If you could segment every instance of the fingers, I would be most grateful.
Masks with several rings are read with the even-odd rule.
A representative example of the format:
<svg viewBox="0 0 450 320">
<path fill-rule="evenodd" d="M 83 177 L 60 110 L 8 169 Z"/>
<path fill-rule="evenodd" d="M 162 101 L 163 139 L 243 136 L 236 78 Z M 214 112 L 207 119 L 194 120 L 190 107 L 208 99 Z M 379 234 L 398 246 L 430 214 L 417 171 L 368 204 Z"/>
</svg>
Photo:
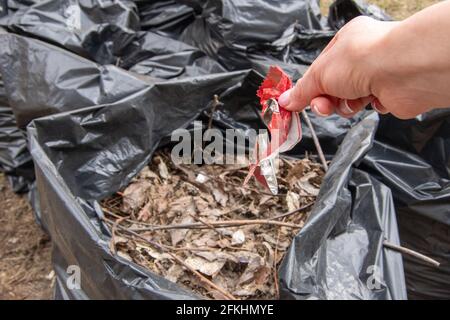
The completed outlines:
<svg viewBox="0 0 450 320">
<path fill-rule="evenodd" d="M 310 76 L 308 71 L 303 78 L 299 79 L 294 87 L 281 95 L 278 101 L 281 107 L 285 108 L 286 110 L 300 112 L 305 108 L 310 105 L 310 102 L 315 98 L 321 95 L 321 94 L 316 85 L 314 79 Z"/>
<path fill-rule="evenodd" d="M 381 114 L 386 114 L 390 112 L 381 104 L 381 103 L 376 97 L 371 103 L 372 108 L 376 111 Z"/>
<path fill-rule="evenodd" d="M 313 112 L 320 116 L 324 117 L 332 115 L 334 113 L 336 113 L 343 117 L 348 118 L 352 117 L 363 109 L 363 108 L 372 103 L 372 106 L 377 110 L 386 110 L 379 102 L 376 98 L 372 96 L 356 99 L 350 100 L 327 96 L 322 95 L 314 98 L 311 101 L 311 108 Z M 291 91 L 287 91 L 287 93 L 284 97 L 280 96 L 279 100 L 280 106 L 286 105 L 286 99 L 292 99 L 293 94 L 291 89 Z M 287 106 L 291 106 L 292 105 L 289 101 Z M 299 110 L 300 111 L 304 109 L 304 107 Z M 288 107 L 284 108 L 289 109 Z"/>
<path fill-rule="evenodd" d="M 331 97 L 324 96 L 320 96 L 316 98 L 314 98 L 311 102 L 311 110 L 319 116 L 325 117 L 328 116 L 332 115 L 335 111 L 335 107 L 338 100 L 338 99 Z"/>
<path fill-rule="evenodd" d="M 313 99 L 321 96 L 325 93 L 321 88 L 320 84 L 321 82 L 319 69 L 322 70 L 323 66 L 326 65 L 327 57 L 327 53 L 335 46 L 337 39 L 336 35 L 328 44 L 301 79 L 299 79 L 294 87 L 281 95 L 278 101 L 281 107 L 291 111 L 301 112 L 305 108 L 311 104 Z M 323 103 L 326 103 L 326 100 L 322 100 Z M 326 107 L 324 107 L 324 111 L 326 111 Z M 320 102 L 318 106 L 319 108 Z"/>
<path fill-rule="evenodd" d="M 343 117 L 347 118 L 351 118 L 372 102 L 375 98 L 372 96 L 368 96 L 370 97 L 367 97 L 356 99 L 351 100 L 341 99 L 337 108 L 336 109 L 336 113 Z"/>
<path fill-rule="evenodd" d="M 336 113 L 343 117 L 348 118 L 352 117 L 359 112 L 366 106 L 374 101 L 375 98 L 371 96 L 358 99 L 351 100 L 341 99 L 333 97 L 325 96 L 321 96 L 314 98 L 311 102 L 311 108 L 313 112 L 320 116 L 324 117 L 329 116 L 334 113 Z"/>
</svg>

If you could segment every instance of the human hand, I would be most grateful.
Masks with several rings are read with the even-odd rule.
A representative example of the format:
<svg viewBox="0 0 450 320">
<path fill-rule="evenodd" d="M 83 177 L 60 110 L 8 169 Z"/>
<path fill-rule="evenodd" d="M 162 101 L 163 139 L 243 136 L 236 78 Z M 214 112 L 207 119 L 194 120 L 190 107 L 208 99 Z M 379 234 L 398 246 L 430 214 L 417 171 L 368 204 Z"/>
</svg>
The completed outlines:
<svg viewBox="0 0 450 320">
<path fill-rule="evenodd" d="M 403 25 L 407 22 L 383 22 L 362 16 L 352 20 L 340 30 L 304 75 L 291 90 L 284 93 L 279 99 L 279 104 L 288 110 L 300 112 L 309 105 L 314 112 L 320 116 L 326 116 L 336 113 L 344 117 L 352 117 L 371 102 L 373 108 L 380 113 L 391 113 L 400 118 L 410 118 L 429 110 L 432 105 L 437 106 L 450 102 L 450 97 L 437 101 L 433 94 L 433 81 L 439 81 L 422 75 L 428 70 L 420 64 L 427 64 L 424 60 L 420 61 L 423 50 L 423 38 L 418 34 L 405 32 Z"/>
</svg>

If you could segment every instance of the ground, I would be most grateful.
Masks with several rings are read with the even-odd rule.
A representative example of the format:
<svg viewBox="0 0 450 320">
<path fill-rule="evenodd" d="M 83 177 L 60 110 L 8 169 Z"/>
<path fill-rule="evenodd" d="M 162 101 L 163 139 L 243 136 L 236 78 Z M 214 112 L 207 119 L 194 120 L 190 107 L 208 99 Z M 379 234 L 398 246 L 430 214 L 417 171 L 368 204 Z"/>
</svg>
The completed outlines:
<svg viewBox="0 0 450 320">
<path fill-rule="evenodd" d="M 26 197 L 17 195 L 12 192 L 4 175 L 0 173 L 0 286 L 0 300 L 9 299 L 19 300 L 28 299 L 51 299 L 52 295 L 52 288 L 53 276 L 50 261 L 51 244 L 48 238 L 36 224 L 29 204 Z"/>
<path fill-rule="evenodd" d="M 4 176 L 0 172 L 0 300 L 5 299 L 50 299 L 52 295 L 52 285 L 54 278 L 51 268 L 50 259 L 51 244 L 48 238 L 35 223 L 33 214 L 25 196 L 15 195 L 11 190 Z M 370 0 L 369 3 L 377 4 L 384 9 L 395 19 L 403 19 L 424 8 L 440 1 L 434 0 Z M 334 1 L 330 0 L 322 0 L 323 13 L 327 12 L 328 5 Z"/>
</svg>

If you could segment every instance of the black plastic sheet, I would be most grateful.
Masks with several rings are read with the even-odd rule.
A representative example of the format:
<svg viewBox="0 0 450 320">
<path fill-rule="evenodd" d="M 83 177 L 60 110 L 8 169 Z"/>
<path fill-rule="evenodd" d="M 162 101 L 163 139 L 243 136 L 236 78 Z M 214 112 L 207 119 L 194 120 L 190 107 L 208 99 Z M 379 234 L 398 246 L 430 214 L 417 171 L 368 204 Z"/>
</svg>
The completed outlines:
<svg viewBox="0 0 450 320">
<path fill-rule="evenodd" d="M 123 51 L 119 66 L 136 73 L 163 79 L 170 79 L 174 78 L 200 75 L 218 73 L 227 71 L 221 65 L 209 57 L 198 49 L 180 41 L 159 35 L 150 31 L 142 32 L 137 34 L 133 42 Z"/>
<path fill-rule="evenodd" d="M 387 186 L 392 192 L 396 209 L 401 242 L 405 247 L 412 248 L 433 258 L 441 263 L 440 268 L 434 268 L 422 262 L 407 256 L 404 259 L 406 281 L 409 299 L 448 299 L 450 295 L 450 153 L 450 112 L 446 110 L 438 110 L 423 115 L 412 120 L 404 121 L 388 116 L 382 118 L 375 142 L 372 148 L 359 166 L 363 170 L 369 173 Z"/>
<path fill-rule="evenodd" d="M 25 127 L 31 120 L 40 116 L 116 101 L 124 98 L 143 89 L 151 83 L 150 79 L 139 78 L 134 74 L 112 65 L 102 66 L 64 50 L 41 41 L 13 34 L 0 34 L 0 70 L 3 76 L 5 88 L 8 96 L 8 101 L 14 112 L 19 127 Z"/>
<path fill-rule="evenodd" d="M 295 238 L 281 267 L 280 272 L 283 294 L 289 298 L 304 299 L 406 299 L 402 260 L 399 254 L 383 248 L 383 241 L 387 240 L 392 243 L 399 243 L 395 211 L 391 190 L 369 174 L 355 167 L 372 147 L 378 121 L 377 115 L 373 113 L 364 119 L 348 133 L 335 157 L 323 182 L 321 190 L 315 205 L 306 225 Z"/>
<path fill-rule="evenodd" d="M 193 22 L 195 18 L 194 11 L 191 7 L 178 3 L 177 1 L 171 0 L 150 1 L 144 0 L 135 0 L 139 12 L 141 29 L 144 30 L 153 31 L 165 36 L 173 38 L 178 38 L 186 27 Z"/>
<path fill-rule="evenodd" d="M 139 30 L 139 19 L 135 5 L 132 1 L 124 0 L 111 1 L 91 0 L 50 0 L 37 3 L 30 6 L 24 6 L 15 12 L 0 20 L 0 25 L 8 28 L 12 31 L 32 36 L 63 47 L 85 57 L 93 59 L 101 63 L 112 63 L 117 54 L 132 40 L 135 32 Z"/>
<path fill-rule="evenodd" d="M 196 20 L 186 28 L 181 36 L 181 40 L 199 48 L 210 56 L 216 59 L 229 70 L 247 68 L 251 66 L 250 60 L 247 56 L 247 47 L 275 41 L 282 35 L 285 30 L 295 23 L 308 30 L 322 30 L 321 18 L 319 5 L 317 0 L 298 1 L 294 0 L 283 1 L 282 5 L 277 1 L 270 0 L 256 1 L 238 1 L 184 1 L 197 10 Z M 254 10 L 255 6 L 259 10 Z"/>
<path fill-rule="evenodd" d="M 352 0 L 338 0 L 331 8 L 328 21 L 321 17 L 317 0 L 261 1 L 164 0 L 160 1 L 92 0 L 37 1 L 9 0 L 8 15 L 0 20 L 10 33 L 0 33 L 0 69 L 5 91 L 0 87 L 0 167 L 17 185 L 28 186 L 31 200 L 44 229 L 51 235 L 54 246 L 53 263 L 56 274 L 55 297 L 65 299 L 153 299 L 198 298 L 178 286 L 111 253 L 108 247 L 110 236 L 100 221 L 102 214 L 98 201 L 124 187 L 149 160 L 157 147 L 167 143 L 170 132 L 181 127 L 190 128 L 194 119 L 209 119 L 212 96 L 218 94 L 223 105 L 212 116 L 215 128 L 263 128 L 255 93 L 264 73 L 271 64 L 281 65 L 295 79 L 299 78 L 338 29 L 353 17 L 363 14 L 384 20 L 390 19 L 376 7 Z M 428 114 L 411 121 L 402 121 L 365 111 L 349 121 L 335 116 L 324 119 L 309 114 L 327 156 L 333 160 L 310 219 L 295 239 L 279 273 L 283 299 L 374 299 L 449 298 L 449 197 L 449 116 L 446 112 Z M 413 249 L 437 259 L 443 265 L 437 269 L 384 248 L 383 240 Z M 304 125 L 304 139 L 289 155 L 298 156 L 316 151 L 308 128 Z M 67 268 L 70 264 L 81 267 L 82 290 L 69 290 Z M 30 148 L 35 164 L 36 182 L 30 186 L 33 176 L 24 130 L 27 125 Z"/>
</svg>

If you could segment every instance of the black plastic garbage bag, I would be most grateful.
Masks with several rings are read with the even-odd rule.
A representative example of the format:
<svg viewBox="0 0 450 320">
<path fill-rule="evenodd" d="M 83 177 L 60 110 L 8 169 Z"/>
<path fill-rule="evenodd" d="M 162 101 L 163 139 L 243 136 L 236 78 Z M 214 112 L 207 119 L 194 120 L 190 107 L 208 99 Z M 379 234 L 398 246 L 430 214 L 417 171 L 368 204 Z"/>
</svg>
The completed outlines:
<svg viewBox="0 0 450 320">
<path fill-rule="evenodd" d="M 402 121 L 390 115 L 382 118 L 373 147 L 358 167 L 362 170 L 368 172 L 392 190 L 399 226 L 400 237 L 402 245 L 427 255 L 441 263 L 439 268 L 432 267 L 418 260 L 405 256 L 404 262 L 409 299 L 449 299 L 450 295 L 450 212 L 449 208 L 450 200 L 450 110 L 429 112 L 412 120 Z"/>
<path fill-rule="evenodd" d="M 162 22 L 156 23 L 151 32 L 145 32 L 139 31 L 141 26 L 136 7 L 132 1 L 124 0 L 105 1 L 97 0 L 60 0 L 41 3 L 28 7 L 24 7 L 16 12 L 4 18 L 0 22 L 12 32 L 34 37 L 60 46 L 77 54 L 101 64 L 115 64 L 127 69 L 139 61 L 135 61 L 136 57 L 153 57 L 161 62 L 154 66 L 147 66 L 147 69 L 177 68 L 184 67 L 183 63 L 196 66 L 194 62 L 170 56 L 183 51 L 188 47 L 190 51 L 196 51 L 196 57 L 206 55 L 199 50 L 181 42 L 172 39 L 167 36 L 171 29 Z M 166 2 L 161 3 L 148 3 L 140 5 L 156 15 L 168 5 L 175 8 L 175 4 Z M 184 10 L 189 9 L 193 15 L 191 7 L 176 4 L 176 8 Z M 159 5 L 155 13 L 146 6 L 150 5 L 154 6 Z M 155 20 L 163 18 L 155 15 Z M 213 65 L 212 59 L 208 64 Z"/>
<path fill-rule="evenodd" d="M 0 2 L 0 18 L 8 14 L 8 9 L 7 2 L 3 0 L 1 1 Z"/>
<path fill-rule="evenodd" d="M 166 37 L 161 36 L 156 33 L 148 31 L 138 33 L 132 43 L 125 48 L 121 54 L 122 58 L 120 61 L 119 66 L 125 69 L 141 74 L 163 79 L 169 79 L 182 76 L 197 76 L 197 75 L 218 73 L 226 71 L 220 64 L 207 56 L 198 49 L 180 41 Z"/>
<path fill-rule="evenodd" d="M 2 73 L 7 84 L 6 93 L 2 83 L 0 90 L 0 169 L 7 174 L 13 188 L 17 192 L 25 192 L 29 190 L 29 185 L 34 179 L 34 167 L 27 148 L 26 134 L 16 127 L 23 128 L 34 118 L 46 115 L 119 100 L 145 88 L 156 79 L 149 77 L 140 77 L 113 66 L 101 66 L 64 50 L 38 40 L 2 32 L 0 36 L 0 78 Z M 130 64 L 141 61 L 131 68 L 138 73 L 165 78 L 204 74 L 223 71 L 222 67 L 196 49 L 175 40 L 163 38 L 149 32 L 144 37 L 146 41 L 140 46 L 148 50 L 130 51 L 129 59 L 124 62 Z M 153 41 L 156 37 L 159 42 Z M 149 37 L 151 33 L 154 37 Z"/>
<path fill-rule="evenodd" d="M 152 82 L 151 78 L 138 78 L 134 75 L 113 66 L 107 66 L 103 67 L 66 51 L 39 41 L 12 34 L 0 33 L 0 79 L 3 74 L 4 80 L 0 84 L 0 170 L 6 174 L 14 192 L 26 192 L 30 190 L 30 185 L 34 180 L 34 169 L 32 160 L 28 150 L 26 133 L 22 130 L 32 119 L 41 116 L 119 100 L 147 87 Z"/>
<path fill-rule="evenodd" d="M 142 30 L 153 31 L 165 36 L 178 39 L 185 28 L 195 20 L 194 10 L 191 7 L 181 4 L 174 0 L 163 0 L 157 1 L 139 0 L 135 0 L 138 10 L 140 18 L 140 25 Z"/>
<path fill-rule="evenodd" d="M 0 18 L 5 15 L 10 14 L 16 11 L 20 8 L 27 6 L 29 6 L 35 4 L 40 1 L 45 1 L 43 0 L 0 0 Z"/>
<path fill-rule="evenodd" d="M 313 62 L 335 34 L 335 31 L 325 30 L 308 29 L 298 23 L 294 23 L 285 30 L 280 38 L 270 43 L 268 42 L 251 45 L 246 48 L 246 55 L 251 64 L 252 68 L 263 74 L 267 74 L 268 68 L 272 65 L 278 65 L 294 79 L 300 78 L 304 73 L 309 65 Z"/>
<path fill-rule="evenodd" d="M 24 127 L 33 119 L 42 116 L 59 112 L 73 110 L 84 107 L 117 101 L 143 89 L 151 83 L 151 78 L 139 78 L 134 74 L 111 65 L 102 66 L 62 49 L 34 39 L 8 33 L 0 35 L 0 71 L 2 75 L 9 103 L 15 115 L 18 127 Z"/>
<path fill-rule="evenodd" d="M 268 0 L 258 1 L 254 0 L 250 1 L 234 0 L 230 1 L 184 1 L 197 10 L 196 20 L 184 30 L 180 40 L 199 48 L 231 70 L 249 67 L 246 55 L 247 46 L 253 46 L 260 43 L 269 43 L 278 39 L 289 26 L 296 22 L 307 29 L 322 29 L 320 10 L 317 0 L 293 0 L 283 1 L 281 6 L 279 1 Z"/>
<path fill-rule="evenodd" d="M 97 201 L 115 192 L 126 185 L 130 180 L 147 162 L 164 137 L 177 127 L 185 127 L 210 106 L 211 94 L 218 94 L 224 106 L 222 112 L 240 119 L 243 126 L 256 126 L 258 117 L 254 93 L 261 80 L 259 75 L 248 71 L 170 81 L 157 84 L 122 101 L 38 119 L 29 126 L 31 149 L 35 162 L 43 224 L 51 235 L 55 250 L 54 261 L 57 278 L 57 297 L 70 299 L 91 298 L 120 298 L 129 299 L 152 298 L 180 298 L 195 297 L 178 286 L 109 252 L 108 244 L 109 236 L 99 219 L 103 215 Z M 344 146 L 352 148 L 341 151 L 341 156 L 327 174 L 334 183 L 324 184 L 312 217 L 319 215 L 329 227 L 323 230 L 315 226 L 315 218 L 310 219 L 311 227 L 317 231 L 304 246 L 311 252 L 329 236 L 358 230 L 357 235 L 348 235 L 348 239 L 356 239 L 361 241 L 350 248 L 360 251 L 346 250 L 340 256 L 329 254 L 327 262 L 339 269 L 338 275 L 333 272 L 321 275 L 320 282 L 333 282 L 336 289 L 349 283 L 356 286 L 346 297 L 363 298 L 405 298 L 402 262 L 400 254 L 383 251 L 379 241 L 386 238 L 397 244 L 398 238 L 395 217 L 389 190 L 380 183 L 363 174 L 356 174 L 350 167 L 360 159 L 370 144 L 377 118 L 372 116 L 356 127 Z M 362 285 L 370 275 L 356 272 L 372 265 L 380 266 L 382 270 L 377 270 L 381 287 L 379 292 L 365 291 L 361 293 Z M 67 285 L 67 268 L 72 265 L 79 266 L 81 271 L 81 290 L 71 290 Z M 323 204 L 331 204 L 326 209 L 331 211 L 333 202 L 337 202 L 334 214 L 325 214 Z M 352 143 L 355 135 L 363 141 L 360 147 Z M 290 298 L 291 294 L 284 290 L 283 298 Z M 331 291 L 323 296 L 334 298 Z M 316 245 L 317 237 L 321 237 L 323 241 Z M 360 204 L 351 211 L 352 203 Z M 298 291 L 307 290 L 302 287 L 294 287 Z M 355 194 L 351 193 L 352 188 L 359 191 Z M 327 251 L 324 244 L 320 252 Z M 348 279 L 347 274 L 351 274 L 354 278 Z M 65 128 L 63 136 L 60 128 Z"/>
<path fill-rule="evenodd" d="M 404 271 L 406 279 L 407 297 L 411 299 L 448 299 L 450 294 L 450 217 L 448 208 L 450 203 L 450 125 L 450 112 L 446 110 L 432 112 L 407 121 L 397 119 L 390 115 L 381 117 L 376 133 L 368 139 L 361 127 L 371 118 L 365 119 L 349 132 L 334 159 L 332 167 L 341 165 L 340 160 L 345 152 L 357 155 L 350 145 L 356 148 L 363 146 L 365 154 L 356 156 L 351 177 L 367 183 L 358 188 L 350 179 L 349 192 L 357 198 L 351 208 L 352 222 L 340 209 L 339 202 L 346 196 L 344 192 L 331 202 L 324 204 L 322 209 L 315 216 L 311 216 L 309 222 L 301 232 L 291 248 L 289 257 L 284 261 L 282 280 L 284 290 L 294 298 L 315 298 L 342 297 L 375 298 L 387 298 L 402 297 L 400 289 L 404 289 L 400 284 L 390 287 L 382 285 L 376 293 L 367 291 L 358 280 L 356 287 L 358 291 L 347 291 L 356 275 L 370 267 L 365 260 L 363 265 L 360 260 L 343 259 L 337 264 L 329 263 L 331 257 L 340 256 L 343 250 L 352 250 L 358 256 L 362 246 L 370 238 L 370 245 L 379 247 L 383 238 L 373 229 L 368 234 L 361 233 L 361 224 L 367 223 L 368 216 L 357 217 L 355 210 L 360 207 L 369 212 L 372 203 L 369 199 L 388 197 L 393 199 L 374 210 L 381 213 L 394 204 L 401 245 L 426 255 L 438 261 L 441 266 L 435 267 L 409 256 L 404 256 Z M 324 183 L 340 183 L 339 178 L 328 175 Z M 312 238 L 317 250 L 305 250 L 305 246 Z M 381 184 L 378 191 L 368 195 L 367 188 L 372 188 Z M 329 227 L 340 225 L 339 230 L 329 233 Z M 336 275 L 337 279 L 325 280 L 328 273 Z M 341 272 L 345 268 L 352 269 L 355 273 L 346 274 Z M 378 261 L 377 271 L 384 268 L 382 261 Z M 386 218 L 379 217 L 378 224 L 383 225 Z M 340 287 L 347 278 L 351 281 Z M 323 239 L 324 232 L 329 239 Z M 389 218 L 394 222 L 395 216 Z"/>
<path fill-rule="evenodd" d="M 303 299 L 406 299 L 402 260 L 399 254 L 382 247 L 384 239 L 395 244 L 399 242 L 395 210 L 390 189 L 366 172 L 355 168 L 372 146 L 379 116 L 373 113 L 360 122 L 357 126 L 350 130 L 335 156 L 324 181 L 312 213 L 305 226 L 295 238 L 280 269 L 281 287 L 284 297 Z"/>
<path fill-rule="evenodd" d="M 95 60 L 100 63 L 113 63 L 117 54 L 133 40 L 135 32 L 140 30 L 139 19 L 134 2 L 127 0 L 104 1 L 98 0 L 51 0 L 40 2 L 34 5 L 22 7 L 11 15 L 0 20 L 0 24 L 14 32 L 36 37 L 51 43 L 59 45 L 80 55 Z"/>
<path fill-rule="evenodd" d="M 360 0 L 337 0 L 330 6 L 328 18 L 328 23 L 331 28 L 337 30 L 344 26 L 348 22 L 354 18 L 358 16 L 363 15 L 371 17 L 378 20 L 388 21 L 392 18 L 376 5 L 372 5 Z"/>
</svg>

